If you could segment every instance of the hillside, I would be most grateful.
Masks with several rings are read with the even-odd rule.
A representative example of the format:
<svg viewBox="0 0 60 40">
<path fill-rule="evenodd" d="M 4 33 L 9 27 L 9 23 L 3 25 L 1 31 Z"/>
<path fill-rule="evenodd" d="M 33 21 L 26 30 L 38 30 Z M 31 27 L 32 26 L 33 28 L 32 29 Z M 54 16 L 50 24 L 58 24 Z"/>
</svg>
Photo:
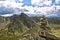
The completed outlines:
<svg viewBox="0 0 60 40">
<path fill-rule="evenodd" d="M 36 19 L 32 17 L 32 18 L 23 13 L 21 13 L 21 15 L 16 15 L 16 14 L 10 17 L 0 17 L 0 40 L 30 40 L 31 39 L 31 40 L 37 40 L 38 39 L 40 40 L 41 39 L 45 40 L 45 38 L 42 37 L 39 37 L 39 34 L 38 33 L 39 31 L 41 31 L 42 28 L 40 28 L 40 23 L 37 23 L 40 22 L 39 20 L 40 20 L 40 18 L 37 19 L 37 16 Z M 48 36 L 47 36 L 49 39 L 56 39 L 57 38 L 55 35 L 52 35 L 48 33 Z M 51 38 L 51 37 L 53 37 Z M 34 19 L 35 19 L 35 20 Z M 37 21 L 38 21 L 38 22 Z M 52 25 L 51 25 L 52 26 Z M 43 31 L 43 30 L 42 30 Z"/>
<path fill-rule="evenodd" d="M 0 40 L 6 40 L 8 36 L 8 39 L 12 38 L 10 39 L 12 40 L 17 40 L 17 37 L 19 38 L 21 38 L 17 36 L 19 36 L 21 36 L 23 39 L 22 35 L 27 31 L 34 27 L 39 27 L 38 26 L 35 22 L 34 20 L 33 20 L 25 14 L 23 13 L 20 14 L 22 15 L 16 15 L 16 14 L 10 17 L 1 17 L 0 20 L 1 18 L 0 23 L 1 23 L 0 28 L 1 26 L 0 31 L 0 35 L 1 39 Z M 16 36 L 16 39 L 13 38 Z M 33 28 L 35 29 L 37 28 Z M 28 32 L 27 34 L 29 34 Z M 5 25 L 4 26 L 4 24 L 5 24 Z M 35 30 L 35 31 L 36 31 L 37 30 Z M 8 35 L 7 36 L 7 34 L 8 34 Z M 2 35 L 3 35 L 3 36 L 2 37 Z M 15 36 L 14 37 L 14 35 L 15 35 Z M 11 36 L 11 37 L 10 38 L 10 36 Z"/>
<path fill-rule="evenodd" d="M 59 17 L 55 17 L 51 18 L 45 17 L 48 19 L 49 25 L 50 23 L 53 24 L 60 24 L 60 18 Z M 37 22 L 40 22 L 40 17 L 34 16 L 36 17 L 30 17 Z M 54 21 L 53 22 L 53 20 L 54 20 Z"/>
</svg>

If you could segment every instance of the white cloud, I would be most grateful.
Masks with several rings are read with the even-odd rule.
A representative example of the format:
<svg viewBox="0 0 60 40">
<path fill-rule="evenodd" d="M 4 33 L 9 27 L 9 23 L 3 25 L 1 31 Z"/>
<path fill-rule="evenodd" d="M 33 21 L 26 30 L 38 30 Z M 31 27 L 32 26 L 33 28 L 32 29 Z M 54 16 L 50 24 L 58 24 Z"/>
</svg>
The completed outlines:
<svg viewBox="0 0 60 40">
<path fill-rule="evenodd" d="M 6 17 L 14 15 L 12 14 L 6 14 L 4 15 L 0 15 Z"/>
<path fill-rule="evenodd" d="M 52 1 L 47 1 L 42 4 L 49 5 L 49 7 L 52 3 Z"/>
<path fill-rule="evenodd" d="M 1 1 L 6 1 L 13 2 L 20 1 L 18 2 L 23 2 L 23 0 L 0 0 Z"/>
<path fill-rule="evenodd" d="M 0 6 L 3 6 L 7 8 L 14 7 L 12 8 L 18 7 L 23 5 L 23 3 L 19 3 L 11 2 L 4 1 L 0 1 Z"/>
<path fill-rule="evenodd" d="M 58 5 L 57 7 L 54 5 L 50 7 L 39 7 L 35 6 L 37 7 L 28 6 L 24 6 L 23 9 L 25 9 L 29 11 L 24 11 L 24 13 L 29 14 L 37 14 L 38 13 L 42 15 L 43 14 L 47 16 L 57 16 L 57 13 L 53 13 L 56 11 L 55 8 L 56 7 L 58 11 Z"/>
<path fill-rule="evenodd" d="M 15 2 L 15 0 L 14 0 L 6 0 L 4 1 Z"/>
<path fill-rule="evenodd" d="M 36 11 L 38 12 L 45 13 L 45 12 L 55 10 L 54 6 L 50 6 L 52 7 L 39 7 L 38 9 L 38 6 Z"/>
<path fill-rule="evenodd" d="M 56 6 L 57 9 L 60 9 L 60 6 Z"/>
<path fill-rule="evenodd" d="M 32 4 L 37 6 L 34 6 L 36 7 L 30 6 L 24 5 L 26 6 L 22 7 L 23 3 L 21 2 L 24 0 L 19 0 L 20 2 L 21 3 L 16 3 L 16 0 L 6 0 L 4 1 L 0 1 L 0 9 L 2 6 L 5 7 L 7 9 L 13 9 L 14 11 L 14 13 L 2 15 L 3 16 L 10 16 L 14 14 L 18 14 L 22 12 L 26 13 L 27 14 L 35 14 L 40 13 L 42 15 L 43 14 L 47 16 L 57 16 L 57 13 L 55 13 L 59 8 L 60 10 L 60 6 L 55 6 L 57 5 L 49 6 L 52 4 L 52 0 L 47 1 L 49 0 L 31 0 Z M 37 7 L 39 6 L 46 6 L 44 7 Z M 47 7 L 48 6 L 50 7 Z M 4 10 L 5 10 L 5 9 L 4 8 Z M 26 10 L 27 10 L 27 11 L 26 12 Z"/>
<path fill-rule="evenodd" d="M 21 2 L 23 2 L 23 0 L 18 0 Z"/>
<path fill-rule="evenodd" d="M 60 6 L 52 5 L 54 6 L 46 7 L 39 7 L 35 6 L 35 7 L 30 6 L 26 6 L 22 7 L 23 11 L 25 9 L 29 11 L 24 11 L 24 13 L 29 14 L 37 14 L 38 13 L 42 15 L 43 14 L 47 16 L 57 16 L 58 12 L 57 14 L 58 9 L 60 9 Z"/>
<path fill-rule="evenodd" d="M 28 10 L 28 11 L 24 13 L 33 14 L 34 14 L 34 11 L 32 6 L 24 6 L 24 9 Z"/>
<path fill-rule="evenodd" d="M 19 11 L 18 9 L 20 9 L 22 7 L 23 3 L 21 2 L 21 3 L 16 3 L 16 1 L 15 0 L 4 0 L 4 1 L 0 1 L 0 11 L 3 6 L 4 8 L 2 11 L 7 9 L 10 10 L 10 9 L 14 11 L 14 14 L 15 12 Z M 17 8 L 19 8 L 17 9 Z M 20 13 L 18 12 L 18 13 Z M 22 1 L 22 0 L 21 0 Z"/>
<path fill-rule="evenodd" d="M 52 0 L 31 0 L 32 5 L 43 6 L 50 6 L 52 4 Z"/>
<path fill-rule="evenodd" d="M 60 0 L 55 0 L 56 5 L 57 4 L 60 4 Z"/>
<path fill-rule="evenodd" d="M 28 11 L 24 13 L 26 13 L 29 14 L 27 13 L 32 14 L 37 14 L 38 13 L 42 15 L 43 14 L 47 16 L 57 16 L 58 12 L 57 14 L 58 9 L 60 9 L 60 6 L 56 6 L 54 5 L 50 7 L 34 7 L 30 6 L 26 6 L 23 8 L 28 10 Z"/>
<path fill-rule="evenodd" d="M 21 8 L 19 7 L 23 5 L 23 2 L 22 4 L 23 0 L 19 0 L 20 2 L 21 3 L 16 3 L 17 0 L 3 0 L 5 1 L 1 0 L 3 1 L 0 0 L 0 6 L 2 6 L 2 5 L 7 8 L 13 7 L 13 8 L 17 7 Z"/>
</svg>

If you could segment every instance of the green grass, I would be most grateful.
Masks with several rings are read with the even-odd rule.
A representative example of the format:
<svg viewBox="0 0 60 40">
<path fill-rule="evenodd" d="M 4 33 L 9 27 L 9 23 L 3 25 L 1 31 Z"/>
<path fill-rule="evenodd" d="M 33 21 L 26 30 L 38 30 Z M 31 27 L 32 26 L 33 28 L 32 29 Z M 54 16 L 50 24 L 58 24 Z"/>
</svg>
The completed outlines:
<svg viewBox="0 0 60 40">
<path fill-rule="evenodd" d="M 27 33 L 24 33 L 25 32 L 21 33 L 21 35 L 17 36 L 17 34 L 16 35 L 11 35 L 11 34 L 7 33 L 7 30 L 4 30 L 4 29 L 0 30 L 0 40 L 19 40 L 19 39 L 23 39 L 23 37 L 24 35 L 26 35 L 26 34 L 32 34 L 32 36 L 35 36 L 36 37 L 37 36 L 37 32 L 39 29 L 38 29 L 39 27 L 37 25 L 31 29 L 28 30 L 27 28 L 22 27 L 24 28 L 24 31 L 26 31 Z M 51 30 L 53 28 L 53 30 L 57 30 L 59 32 L 60 29 L 60 25 L 57 24 L 49 24 L 49 27 L 51 27 Z M 55 37 L 52 35 L 53 38 Z M 18 34 L 20 34 L 19 31 Z M 49 37 L 51 37 L 51 35 Z M 15 29 L 18 30 L 18 29 Z M 32 33 L 34 33 L 32 34 Z M 23 36 L 22 35 L 23 34 Z M 34 34 L 34 35 L 33 35 Z M 49 34 L 48 34 L 49 35 Z"/>
</svg>

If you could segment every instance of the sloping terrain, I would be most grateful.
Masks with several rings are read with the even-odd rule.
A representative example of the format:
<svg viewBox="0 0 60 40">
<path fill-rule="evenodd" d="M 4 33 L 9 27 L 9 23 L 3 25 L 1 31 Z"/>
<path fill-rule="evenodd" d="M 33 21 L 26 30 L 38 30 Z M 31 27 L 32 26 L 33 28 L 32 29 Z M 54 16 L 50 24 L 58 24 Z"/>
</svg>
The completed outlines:
<svg viewBox="0 0 60 40">
<path fill-rule="evenodd" d="M 22 13 L 20 14 L 22 15 L 16 15 L 16 14 L 10 17 L 0 17 L 0 28 L 1 26 L 0 31 L 0 40 L 39 40 L 37 39 L 41 40 L 42 37 L 43 40 L 45 40 L 45 38 L 43 39 L 43 37 L 41 36 L 39 36 L 38 32 L 41 30 L 40 25 L 40 23 L 38 23 L 33 19 L 32 18 L 27 16 L 26 14 Z M 55 39 L 58 38 L 54 35 L 49 34 L 47 30 L 47 38 L 51 39 Z M 40 21 L 39 20 L 39 22 L 40 22 Z M 51 26 L 52 26 L 52 25 L 51 24 Z M 43 30 L 42 29 L 42 31 L 43 31 Z"/>
</svg>

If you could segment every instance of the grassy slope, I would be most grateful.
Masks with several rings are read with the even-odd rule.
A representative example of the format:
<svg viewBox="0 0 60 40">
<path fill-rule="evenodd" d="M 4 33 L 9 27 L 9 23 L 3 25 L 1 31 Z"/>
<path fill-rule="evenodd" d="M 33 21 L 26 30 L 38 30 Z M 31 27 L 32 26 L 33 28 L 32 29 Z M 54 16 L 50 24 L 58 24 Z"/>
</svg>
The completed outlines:
<svg viewBox="0 0 60 40">
<path fill-rule="evenodd" d="M 33 37 L 35 39 L 38 36 L 38 32 L 40 27 L 39 24 L 38 24 L 34 22 L 35 21 L 29 18 L 29 17 L 23 14 L 22 14 L 22 16 L 17 17 L 17 18 L 16 17 L 14 17 L 10 20 L 15 21 L 13 22 L 14 24 L 12 24 L 12 25 L 10 24 L 6 26 L 6 29 L 2 29 L 0 30 L 0 40 L 18 40 L 18 39 L 21 39 L 22 40 L 24 37 L 26 37 L 25 35 L 27 35 L 28 34 L 31 35 L 31 37 Z M 16 28 L 15 30 L 16 30 L 15 33 L 16 33 L 16 35 L 12 35 L 10 33 L 7 33 L 7 27 L 10 25 Z M 60 30 L 60 25 L 57 24 L 49 24 L 50 27 L 51 27 L 51 29 L 53 29 L 52 31 L 57 31 L 60 32 L 59 30 Z M 60 35 L 60 34 L 56 33 L 54 35 Z M 20 27 L 20 32 L 16 32 L 19 31 L 19 27 Z M 29 28 L 30 27 L 33 26 L 33 28 Z M 23 30 L 23 32 L 21 32 Z M 17 19 L 17 18 L 19 18 Z M 19 23 L 17 24 L 17 23 Z M 23 23 L 21 24 L 21 23 Z M 19 26 L 18 25 L 19 24 Z M 31 25 L 29 26 L 29 25 Z M 21 28 L 21 27 L 23 27 Z M 24 16 L 23 16 L 24 15 Z M 16 18 L 16 19 L 15 18 Z M 27 27 L 28 26 L 28 27 Z M 52 37 L 53 38 L 53 37 Z"/>
</svg>

